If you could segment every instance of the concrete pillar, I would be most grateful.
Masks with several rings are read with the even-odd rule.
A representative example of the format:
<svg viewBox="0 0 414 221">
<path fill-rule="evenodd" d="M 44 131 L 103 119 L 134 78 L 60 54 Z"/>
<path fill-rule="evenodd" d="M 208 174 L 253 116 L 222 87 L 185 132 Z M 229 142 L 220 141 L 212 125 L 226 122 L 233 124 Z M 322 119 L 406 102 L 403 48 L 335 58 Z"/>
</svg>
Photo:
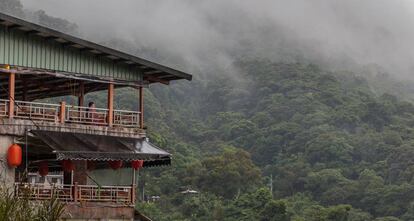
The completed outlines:
<svg viewBox="0 0 414 221">
<path fill-rule="evenodd" d="M 108 117 L 108 126 L 111 127 L 112 127 L 113 123 L 113 113 L 114 93 L 114 84 L 112 83 L 110 83 L 108 87 L 108 97 L 107 101 Z"/>
<path fill-rule="evenodd" d="M 0 135 L 0 181 L 1 185 L 4 185 L 13 188 L 15 180 L 15 169 L 8 166 L 7 159 L 7 153 L 9 146 L 13 144 L 15 139 L 11 136 L 4 135 Z"/>
</svg>

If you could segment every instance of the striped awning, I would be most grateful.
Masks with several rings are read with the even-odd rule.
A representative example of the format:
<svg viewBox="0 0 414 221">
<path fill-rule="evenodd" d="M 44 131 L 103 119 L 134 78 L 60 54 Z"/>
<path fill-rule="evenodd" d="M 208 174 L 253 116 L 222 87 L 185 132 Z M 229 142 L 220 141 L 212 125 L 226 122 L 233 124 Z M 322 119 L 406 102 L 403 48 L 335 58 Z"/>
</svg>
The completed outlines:
<svg viewBox="0 0 414 221">
<path fill-rule="evenodd" d="M 49 147 L 51 148 L 51 152 L 56 155 L 56 160 L 78 160 L 101 161 L 109 161 L 120 160 L 125 161 L 144 160 L 144 167 L 167 165 L 171 164 L 171 154 L 163 150 L 152 144 L 146 138 L 140 139 L 123 137 L 119 137 L 74 133 L 36 130 L 30 132 L 36 137 Z"/>
</svg>

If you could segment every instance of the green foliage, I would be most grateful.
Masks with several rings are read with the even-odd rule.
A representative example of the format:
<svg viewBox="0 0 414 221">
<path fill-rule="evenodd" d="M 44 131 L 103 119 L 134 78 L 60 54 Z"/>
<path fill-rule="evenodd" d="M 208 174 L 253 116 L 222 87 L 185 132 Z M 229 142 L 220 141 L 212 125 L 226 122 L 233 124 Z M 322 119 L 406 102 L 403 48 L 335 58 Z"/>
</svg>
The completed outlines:
<svg viewBox="0 0 414 221">
<path fill-rule="evenodd" d="M 137 205 L 140 211 L 156 220 L 217 220 L 234 221 L 242 220 L 349 221 L 373 221 L 414 220 L 414 104 L 401 98 L 413 98 L 411 82 L 396 82 L 386 74 L 373 75 L 346 71 L 330 72 L 312 64 L 292 63 L 273 63 L 265 59 L 254 60 L 241 58 L 234 64 L 241 72 L 235 77 L 220 73 L 210 73 L 208 77 L 197 76 L 193 82 L 179 82 L 167 87 L 155 85 L 145 91 L 145 114 L 149 137 L 155 143 L 173 153 L 174 158 L 172 167 L 146 169 L 141 173 L 139 187 L 145 187 L 146 194 L 162 196 L 159 202 Z M 54 201 L 35 209 L 26 201 L 15 200 L 11 194 L 3 194 L 0 204 L 0 221 L 15 216 L 17 221 L 36 215 L 55 217 L 59 216 L 59 206 Z M 77 26 L 64 20 L 46 15 L 43 11 L 27 12 L 17 0 L 0 0 L 0 11 L 23 17 L 29 17 L 44 25 L 66 32 L 77 33 Z M 137 96 L 135 90 L 121 89 L 116 91 L 116 108 L 137 110 Z M 86 97 L 101 106 L 106 105 L 106 96 L 101 93 L 90 93 Z M 200 194 L 190 195 L 182 194 L 181 190 L 196 189 Z M 117 47 L 131 51 L 129 44 L 117 43 Z M 268 190 L 271 175 L 273 179 L 273 194 Z M 71 98 L 66 98 L 71 104 Z"/>
<path fill-rule="evenodd" d="M 225 198 L 231 198 L 236 196 L 236 194 L 250 190 L 261 183 L 260 170 L 253 163 L 250 158 L 250 156 L 247 152 L 240 149 L 231 148 L 233 149 L 225 149 L 221 155 L 217 156 L 209 157 L 201 161 L 201 166 L 199 169 L 200 174 L 195 179 L 196 186 L 205 191 L 214 193 Z"/>
<path fill-rule="evenodd" d="M 13 192 L 8 189 L 4 187 L 0 189 L 0 220 L 3 221 L 55 221 L 59 220 L 62 215 L 64 211 L 64 206 L 58 200 L 54 198 L 50 200 L 46 201 L 39 202 L 31 201 L 25 197 L 17 197 Z"/>
<path fill-rule="evenodd" d="M 163 203 L 156 204 L 164 215 L 173 213 L 176 220 L 336 220 L 365 221 L 397 219 L 408 220 L 413 219 L 414 152 L 412 148 L 414 141 L 414 105 L 389 94 L 377 95 L 369 81 L 351 72 L 327 72 L 313 65 L 295 64 L 278 64 L 257 60 L 239 62 L 243 84 L 239 86 L 223 75 L 190 83 L 180 82 L 170 88 L 152 87 L 147 93 L 148 126 L 154 139 L 170 149 L 177 157 L 172 168 L 160 173 L 160 177 L 151 177 L 157 173 L 148 176 L 148 182 L 153 182 L 160 188 L 150 187 L 151 191 L 164 197 Z M 189 199 L 177 194 L 182 187 L 189 187 L 200 191 L 200 196 Z M 273 194 L 263 192 L 271 174 L 273 178 Z M 182 98 L 183 94 L 193 95 Z M 218 215 L 213 217 L 211 211 Z"/>
</svg>

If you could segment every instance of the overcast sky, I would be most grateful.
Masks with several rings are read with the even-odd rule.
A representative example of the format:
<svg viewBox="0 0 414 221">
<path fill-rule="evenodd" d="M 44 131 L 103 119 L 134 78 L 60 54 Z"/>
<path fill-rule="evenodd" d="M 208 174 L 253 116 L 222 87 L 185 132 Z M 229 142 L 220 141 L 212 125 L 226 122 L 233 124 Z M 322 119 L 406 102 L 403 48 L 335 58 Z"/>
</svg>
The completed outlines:
<svg viewBox="0 0 414 221">
<path fill-rule="evenodd" d="M 72 0 L 21 0 L 25 8 L 37 10 L 41 9 L 50 15 L 67 19 L 76 23 L 85 37 L 97 41 L 105 41 L 115 38 L 131 43 L 137 48 L 156 48 L 158 52 L 167 57 L 178 57 L 184 61 L 184 68 L 191 70 L 202 69 L 213 66 L 225 71 L 238 72 L 232 65 L 236 55 L 261 56 L 277 61 L 295 61 L 299 57 L 311 61 L 329 64 L 336 64 L 342 68 L 355 64 L 379 64 L 395 75 L 414 78 L 414 9 L 414 1 L 410 0 L 263 0 L 256 1 L 230 0 L 207 0 L 203 1 L 189 0 Z"/>
</svg>

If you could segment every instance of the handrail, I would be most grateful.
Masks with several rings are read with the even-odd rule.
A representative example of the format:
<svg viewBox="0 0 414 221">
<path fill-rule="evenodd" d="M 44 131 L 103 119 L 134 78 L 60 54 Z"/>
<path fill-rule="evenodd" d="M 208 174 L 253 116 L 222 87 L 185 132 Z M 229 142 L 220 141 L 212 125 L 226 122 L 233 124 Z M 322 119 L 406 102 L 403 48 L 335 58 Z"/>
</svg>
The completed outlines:
<svg viewBox="0 0 414 221">
<path fill-rule="evenodd" d="M 34 102 L 20 101 L 15 101 L 15 105 L 16 105 L 14 117 L 17 118 L 28 119 L 32 119 L 48 121 L 57 121 L 59 114 L 59 105 L 43 103 Z"/>
<path fill-rule="evenodd" d="M 28 197 L 29 199 L 36 200 L 46 200 L 54 198 L 56 198 L 63 201 L 73 201 L 74 197 L 73 192 L 73 186 L 71 185 L 58 185 L 46 186 L 42 184 L 20 183 L 15 183 L 15 194 L 19 197 Z"/>
<path fill-rule="evenodd" d="M 37 102 L 21 101 L 17 100 L 14 102 L 24 103 L 38 105 L 44 105 L 56 107 L 57 107 L 61 106 L 58 104 L 44 103 Z"/>
<path fill-rule="evenodd" d="M 87 201 L 94 202 L 99 202 L 116 203 L 124 205 L 131 205 L 135 203 L 135 186 L 106 186 L 84 185 L 77 185 L 76 183 L 73 185 L 65 185 L 61 184 L 57 185 L 50 185 L 26 183 L 15 183 L 15 194 L 19 197 L 27 197 L 32 200 L 46 200 L 54 198 L 67 202 Z"/>
<path fill-rule="evenodd" d="M 0 99 L 0 116 L 8 116 L 8 112 L 7 114 L 8 110 L 9 100 Z"/>
<path fill-rule="evenodd" d="M 77 106 L 66 106 L 65 109 L 66 107 L 65 113 L 66 111 L 66 117 L 65 121 L 67 122 L 78 123 L 90 124 L 101 125 L 106 125 L 108 124 L 107 119 L 108 110 L 103 108 L 93 108 Z"/>
<path fill-rule="evenodd" d="M 75 123 L 89 125 L 95 125 L 106 126 L 111 125 L 108 121 L 108 109 L 104 108 L 93 108 L 71 105 L 63 105 L 46 103 L 22 101 L 15 101 L 16 107 L 14 110 L 14 118 L 19 119 L 27 119 L 41 121 L 51 121 L 57 123 Z M 113 125 L 117 127 L 125 127 L 140 128 L 140 117 L 141 113 L 139 111 L 121 110 L 113 110 Z M 8 112 L 9 100 L 5 99 L 0 99 L 0 116 L 9 116 Z"/>
</svg>

